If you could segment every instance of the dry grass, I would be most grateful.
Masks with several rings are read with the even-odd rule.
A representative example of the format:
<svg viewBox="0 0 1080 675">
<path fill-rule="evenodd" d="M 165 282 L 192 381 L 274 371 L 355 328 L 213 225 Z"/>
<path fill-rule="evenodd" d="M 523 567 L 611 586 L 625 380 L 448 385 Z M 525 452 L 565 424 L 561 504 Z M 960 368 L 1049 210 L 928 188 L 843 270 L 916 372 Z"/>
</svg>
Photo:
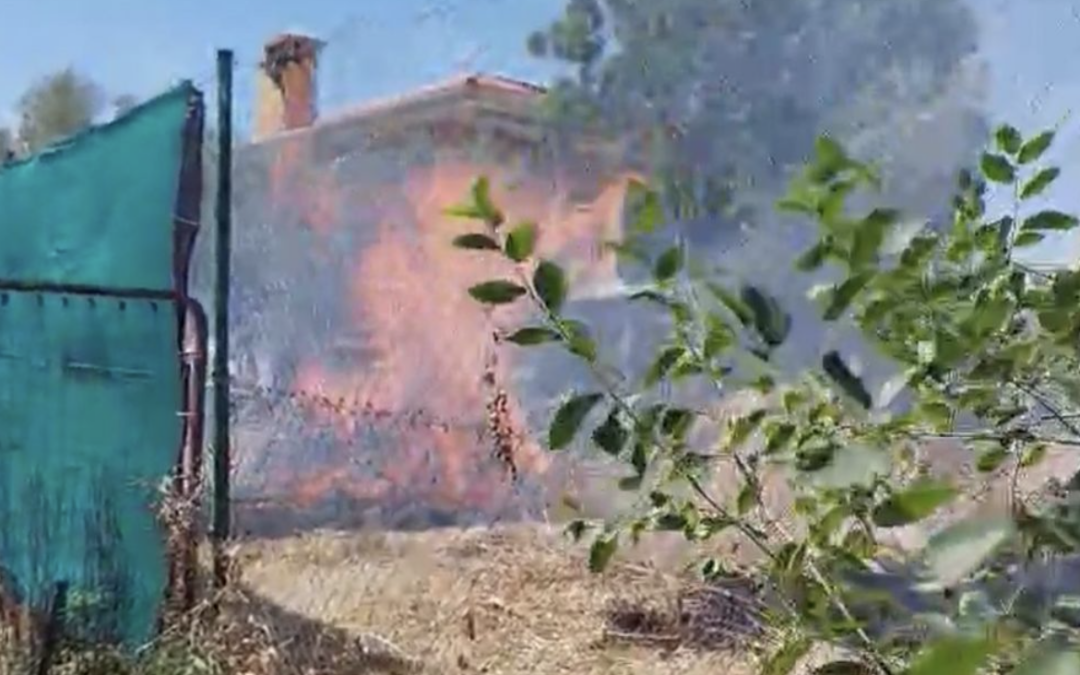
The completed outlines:
<svg viewBox="0 0 1080 675">
<path fill-rule="evenodd" d="M 239 549 L 237 561 L 244 587 L 281 611 L 338 629 L 346 635 L 380 635 L 401 649 L 428 673 L 550 674 L 747 674 L 755 672 L 756 658 L 746 649 L 694 649 L 684 636 L 673 635 L 672 616 L 679 617 L 675 601 L 692 582 L 682 565 L 702 554 L 675 535 L 655 535 L 642 550 L 623 552 L 612 570 L 599 576 L 588 573 L 584 547 L 574 547 L 553 528 L 536 524 L 465 530 L 446 529 L 419 533 L 314 533 L 286 539 L 248 542 Z M 965 499 L 931 523 L 892 532 L 888 538 L 900 549 L 916 549 L 930 532 L 966 511 L 1003 508 L 1010 490 L 1010 471 L 993 476 L 963 480 Z M 1015 486 L 1022 495 L 1036 494 L 1054 475 L 1068 475 L 1078 467 L 1076 458 L 1055 448 L 1041 466 L 1022 475 Z M 927 449 L 927 462 L 935 472 L 968 477 L 970 455 L 942 444 Z M 789 514 L 790 487 L 780 476 L 769 481 L 768 499 L 772 513 Z M 753 556 L 736 540 L 718 539 L 712 552 L 725 560 L 752 564 Z M 619 622 L 646 626 L 654 640 L 618 639 L 629 632 L 611 624 L 616 614 Z M 732 488 L 719 476 L 714 487 L 719 495 Z"/>
<path fill-rule="evenodd" d="M 613 606 L 652 608 L 655 617 L 671 617 L 675 598 L 688 581 L 679 574 L 665 573 L 648 564 L 623 562 L 604 575 L 590 575 L 580 547 L 572 547 L 554 530 L 538 526 L 518 526 L 495 529 L 445 530 L 414 534 L 353 534 L 319 533 L 283 540 L 245 544 L 238 554 L 243 586 L 286 611 L 359 635 L 378 634 L 424 665 L 423 672 L 508 674 L 544 673 L 658 674 L 668 673 L 741 675 L 754 672 L 752 658 L 745 652 L 691 649 L 672 642 L 616 639 L 606 628 Z"/>
</svg>

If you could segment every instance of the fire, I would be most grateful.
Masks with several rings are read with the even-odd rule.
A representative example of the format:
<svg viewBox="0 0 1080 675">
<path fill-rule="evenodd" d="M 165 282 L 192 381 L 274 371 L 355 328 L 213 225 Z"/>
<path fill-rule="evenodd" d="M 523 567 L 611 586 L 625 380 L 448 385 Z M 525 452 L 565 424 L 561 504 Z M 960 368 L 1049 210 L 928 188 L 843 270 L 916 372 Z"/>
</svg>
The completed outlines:
<svg viewBox="0 0 1080 675">
<path fill-rule="evenodd" d="M 498 388 L 511 381 L 517 348 L 497 348 L 492 339 L 494 331 L 519 325 L 530 318 L 526 303 L 490 311 L 478 306 L 464 291 L 480 281 L 526 273 L 497 255 L 455 250 L 450 243 L 455 235 L 475 230 L 479 225 L 444 215 L 447 207 L 464 199 L 477 175 L 490 176 L 495 200 L 508 210 L 511 224 L 527 220 L 540 223 L 538 253 L 563 263 L 575 288 L 605 285 L 616 279 L 613 256 L 602 251 L 602 242 L 617 237 L 625 180 L 621 178 L 604 185 L 593 203 L 575 209 L 546 182 L 532 181 L 507 189 L 506 172 L 495 166 L 458 162 L 445 162 L 412 170 L 397 190 L 404 208 L 382 208 L 388 201 L 383 193 L 377 200 L 383 213 L 374 242 L 360 247 L 349 265 L 341 300 L 348 308 L 355 340 L 363 343 L 364 359 L 354 369 L 330 361 L 324 353 L 310 355 L 299 367 L 292 388 L 305 399 L 304 414 L 313 431 L 330 429 L 338 442 L 319 463 L 289 477 L 287 489 L 299 507 L 309 507 L 337 494 L 365 503 L 404 504 L 423 502 L 448 511 L 469 511 L 496 515 L 516 509 L 514 487 L 505 466 L 493 457 L 485 407 Z M 309 179 L 300 198 L 309 227 L 326 241 L 340 225 L 344 186 L 336 184 L 330 172 Z M 542 481 L 552 467 L 552 460 L 525 431 L 525 414 L 510 390 L 505 411 L 510 425 L 519 432 L 512 463 L 525 480 Z M 276 164 L 272 183 L 287 191 L 282 162 Z"/>
</svg>

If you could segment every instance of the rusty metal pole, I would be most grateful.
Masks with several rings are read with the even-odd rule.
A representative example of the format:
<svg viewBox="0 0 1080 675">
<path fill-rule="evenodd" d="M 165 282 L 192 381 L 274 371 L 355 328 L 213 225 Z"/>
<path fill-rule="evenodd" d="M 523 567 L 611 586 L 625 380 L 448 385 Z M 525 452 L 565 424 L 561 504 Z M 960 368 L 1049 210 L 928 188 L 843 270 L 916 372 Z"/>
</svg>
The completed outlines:
<svg viewBox="0 0 1080 675">
<path fill-rule="evenodd" d="M 217 54 L 217 69 L 218 145 L 216 215 L 214 311 L 213 397 L 214 413 L 212 535 L 213 539 L 213 572 L 215 585 L 220 588 L 226 583 L 226 565 L 224 544 L 230 535 L 230 470 L 231 464 L 230 441 L 229 321 L 231 234 L 232 109 L 234 56 L 232 50 L 219 50 Z"/>
</svg>

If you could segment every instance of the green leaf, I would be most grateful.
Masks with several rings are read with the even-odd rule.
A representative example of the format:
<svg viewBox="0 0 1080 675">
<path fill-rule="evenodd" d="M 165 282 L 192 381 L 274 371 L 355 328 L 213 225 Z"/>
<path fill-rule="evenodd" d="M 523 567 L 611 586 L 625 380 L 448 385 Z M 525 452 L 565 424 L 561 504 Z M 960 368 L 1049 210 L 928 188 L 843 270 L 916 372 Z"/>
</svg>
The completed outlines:
<svg viewBox="0 0 1080 675">
<path fill-rule="evenodd" d="M 658 193 L 639 181 L 631 180 L 627 186 L 624 212 L 630 215 L 629 232 L 636 234 L 645 234 L 654 232 L 664 219 L 663 207 Z"/>
<path fill-rule="evenodd" d="M 1010 125 L 1006 124 L 999 127 L 995 132 L 995 139 L 998 149 L 1010 155 L 1014 155 L 1020 150 L 1022 142 L 1022 137 L 1018 130 Z"/>
<path fill-rule="evenodd" d="M 458 248 L 476 250 L 499 250 L 499 245 L 495 240 L 487 235 L 479 233 L 471 233 L 457 236 L 453 241 L 453 245 Z"/>
<path fill-rule="evenodd" d="M 843 170 L 848 167 L 850 161 L 841 145 L 837 141 L 825 135 L 818 137 L 815 143 L 815 159 L 808 169 L 808 176 L 812 182 L 827 183 L 833 179 Z"/>
<path fill-rule="evenodd" d="M 1075 227 L 1080 221 L 1074 216 L 1059 211 L 1051 210 L 1046 210 L 1038 213 L 1026 219 L 1022 227 L 1023 231 L 1069 230 Z"/>
<path fill-rule="evenodd" d="M 750 386 L 754 389 L 764 394 L 769 394 L 776 388 L 776 382 L 774 378 L 767 374 L 763 374 L 750 383 Z"/>
<path fill-rule="evenodd" d="M 738 515 L 743 516 L 750 512 L 754 507 L 757 502 L 757 491 L 754 485 L 747 481 L 742 487 L 737 497 L 737 502 L 736 506 Z"/>
<path fill-rule="evenodd" d="M 687 519 L 683 514 L 670 512 L 661 515 L 657 518 L 656 525 L 656 530 L 669 532 L 674 531 L 680 531 L 685 529 L 687 524 Z"/>
<path fill-rule="evenodd" d="M 534 251 L 537 235 L 537 226 L 529 221 L 518 225 L 510 232 L 506 239 L 505 252 L 510 259 L 516 262 L 522 262 L 528 259 Z"/>
<path fill-rule="evenodd" d="M 618 549 L 618 535 L 601 535 L 595 539 L 590 549 L 588 566 L 591 573 L 601 573 L 606 569 Z"/>
<path fill-rule="evenodd" d="M 899 527 L 923 520 L 928 517 L 939 508 L 953 499 L 958 492 L 948 483 L 931 479 L 922 479 L 900 492 L 894 494 L 877 506 L 872 515 L 874 523 L 880 527 Z"/>
<path fill-rule="evenodd" d="M 475 205 L 469 204 L 460 204 L 445 209 L 444 214 L 448 216 L 470 220 L 485 220 L 484 215 Z M 495 250 L 498 250 L 497 245 Z"/>
<path fill-rule="evenodd" d="M 832 507 L 813 527 L 813 534 L 814 540 L 820 545 L 828 543 L 832 537 L 842 526 L 852 514 L 850 507 L 846 505 Z"/>
<path fill-rule="evenodd" d="M 486 177 L 480 177 L 474 183 L 472 187 L 472 191 L 473 204 L 483 220 L 494 227 L 498 227 L 504 221 L 504 217 L 492 201 L 490 195 L 490 180 Z"/>
<path fill-rule="evenodd" d="M 947 403 L 940 401 L 931 400 L 921 401 L 918 407 L 918 413 L 935 431 L 943 431 L 947 429 L 952 422 L 953 412 Z"/>
<path fill-rule="evenodd" d="M 740 446 L 755 432 L 765 418 L 767 414 L 765 410 L 757 410 L 747 415 L 734 418 L 729 424 L 730 432 L 728 441 L 733 448 Z"/>
<path fill-rule="evenodd" d="M 987 517 L 964 520 L 933 536 L 926 547 L 926 561 L 937 578 L 946 586 L 951 586 L 962 580 L 974 571 L 1002 545 L 1014 535 L 1014 524 L 1010 518 L 991 518 Z"/>
<path fill-rule="evenodd" d="M 650 258 L 647 249 L 639 242 L 632 240 L 622 242 L 612 241 L 604 243 L 604 248 L 615 253 L 619 261 L 643 266 L 649 264 Z"/>
<path fill-rule="evenodd" d="M 649 447 L 640 437 L 634 444 L 631 455 L 630 462 L 632 466 L 639 475 L 643 475 L 648 467 L 649 454 Z"/>
<path fill-rule="evenodd" d="M 1028 199 L 1037 196 L 1047 189 L 1060 175 L 1060 169 L 1053 167 L 1049 167 L 1041 170 L 1024 184 L 1020 194 L 1021 199 Z"/>
<path fill-rule="evenodd" d="M 1014 219 L 1010 216 L 1004 216 L 996 221 L 979 226 L 974 235 L 974 243 L 978 249 L 992 256 L 996 256 L 997 253 L 1005 250 L 1011 238 L 1015 223 Z"/>
<path fill-rule="evenodd" d="M 1047 447 L 1045 444 L 1040 443 L 1027 446 L 1022 453 L 1020 461 L 1020 466 L 1024 468 L 1029 468 L 1037 465 L 1046 457 Z"/>
<path fill-rule="evenodd" d="M 554 417 L 549 430 L 549 447 L 553 450 L 563 449 L 572 442 L 582 424 L 593 408 L 603 399 L 603 395 L 599 393 L 592 393 L 573 397 L 565 402 L 558 410 Z"/>
<path fill-rule="evenodd" d="M 974 675 L 979 672 L 991 654 L 991 643 L 985 639 L 978 639 L 951 637 L 933 643 L 919 654 L 911 668 L 907 671 L 905 675 Z"/>
<path fill-rule="evenodd" d="M 758 287 L 751 285 L 743 285 L 741 295 L 742 303 L 750 310 L 753 320 L 753 325 L 764 342 L 771 347 L 776 347 L 782 344 L 789 335 L 791 327 L 791 316 L 783 311 L 776 299 L 766 293 Z"/>
<path fill-rule="evenodd" d="M 665 412 L 661 424 L 661 428 L 664 433 L 669 436 L 678 439 L 683 439 L 688 432 L 695 419 L 695 415 L 692 411 L 681 408 L 674 408 Z"/>
<path fill-rule="evenodd" d="M 842 548 L 859 558 L 866 559 L 873 558 L 877 553 L 879 547 L 872 534 L 868 533 L 862 528 L 852 528 L 844 535 L 842 543 Z"/>
<path fill-rule="evenodd" d="M 840 387 L 843 392 L 867 409 L 872 408 L 872 399 L 862 380 L 849 368 L 837 351 L 830 351 L 822 357 L 822 366 L 828 376 Z"/>
<path fill-rule="evenodd" d="M 1013 309 L 1013 304 L 1009 297 L 1002 295 L 981 300 L 977 303 L 971 317 L 971 329 L 978 335 L 986 335 L 1002 329 L 1008 320 Z"/>
<path fill-rule="evenodd" d="M 864 662 L 846 660 L 825 664 L 815 669 L 811 675 L 866 675 L 875 671 Z"/>
<path fill-rule="evenodd" d="M 817 215 L 816 196 L 802 180 L 793 183 L 788 192 L 776 202 L 776 207 L 779 212 L 798 213 L 813 217 Z"/>
<path fill-rule="evenodd" d="M 563 320 L 562 325 L 563 329 L 567 334 L 569 338 L 569 348 L 570 352 L 590 362 L 594 361 L 597 357 L 597 346 L 591 335 L 587 326 L 579 321 L 569 320 Z"/>
<path fill-rule="evenodd" d="M 909 269 L 919 266 L 926 261 L 933 252 L 939 241 L 937 236 L 933 234 L 915 236 L 902 253 L 900 263 L 902 267 Z"/>
<path fill-rule="evenodd" d="M 1055 131 L 1045 131 L 1026 142 L 1019 151 L 1018 160 L 1020 164 L 1027 164 L 1038 159 L 1049 148 L 1053 141 L 1055 136 Z"/>
<path fill-rule="evenodd" d="M 509 342 L 522 346 L 532 346 L 562 340 L 558 332 L 544 327 L 526 327 L 518 330 L 504 339 Z"/>
<path fill-rule="evenodd" d="M 613 408 L 603 423 L 594 430 L 592 437 L 595 444 L 608 454 L 612 456 L 619 456 L 626 444 L 630 435 L 629 431 L 622 423 L 618 410 Z"/>
<path fill-rule="evenodd" d="M 715 315 L 706 316 L 707 330 L 703 345 L 703 355 L 706 360 L 710 360 L 721 354 L 735 343 L 735 336 L 731 328 Z"/>
<path fill-rule="evenodd" d="M 977 459 L 976 464 L 977 470 L 983 473 L 990 473 L 997 470 L 1008 457 L 1008 450 L 1000 443 L 994 443 L 993 445 L 982 452 Z"/>
<path fill-rule="evenodd" d="M 1004 250 L 1007 246 L 1012 237 L 1013 231 L 1015 227 L 1015 219 L 1010 216 L 1004 216 L 995 223 L 996 235 L 994 244 L 998 247 L 999 250 Z"/>
<path fill-rule="evenodd" d="M 1029 231 L 1019 233 L 1012 243 L 1015 248 L 1021 248 L 1037 244 L 1045 239 L 1045 235 L 1038 232 Z"/>
<path fill-rule="evenodd" d="M 1030 649 L 1018 667 L 1013 671 L 1013 675 L 1080 675 L 1080 654 L 1061 645 L 1045 639 L 1043 642 L 1035 645 Z"/>
<path fill-rule="evenodd" d="M 493 305 L 509 304 L 515 301 L 526 293 L 526 289 L 512 282 L 503 280 L 493 280 L 476 285 L 468 289 L 469 294 L 476 300 L 483 303 Z"/>
<path fill-rule="evenodd" d="M 785 423 L 779 423 L 768 426 L 765 430 L 766 445 L 765 450 L 766 454 L 772 454 L 781 450 L 788 445 L 794 436 L 796 428 L 793 424 Z"/>
<path fill-rule="evenodd" d="M 565 273 L 557 264 L 546 260 L 540 262 L 534 273 L 533 284 L 540 299 L 552 313 L 558 313 L 564 304 L 568 291 L 568 286 Z"/>
<path fill-rule="evenodd" d="M 690 377 L 704 374 L 705 370 L 697 363 L 691 360 L 683 359 L 671 370 L 669 376 L 672 382 L 676 382 Z"/>
<path fill-rule="evenodd" d="M 665 493 L 657 491 L 651 491 L 648 496 L 650 504 L 655 508 L 663 508 L 671 502 L 671 496 Z"/>
<path fill-rule="evenodd" d="M 843 315 L 857 296 L 873 278 L 874 272 L 867 271 L 857 273 L 835 287 L 830 294 L 829 303 L 823 315 L 825 321 L 835 321 Z"/>
<path fill-rule="evenodd" d="M 683 252 L 680 246 L 676 245 L 669 248 L 658 257 L 654 269 L 654 279 L 658 282 L 662 282 L 667 281 L 674 277 L 681 269 L 683 265 Z"/>
<path fill-rule="evenodd" d="M 855 266 L 862 266 L 873 262 L 877 255 L 888 231 L 899 219 L 900 214 L 897 210 L 877 208 L 859 222 L 855 235 L 851 255 L 851 263 Z"/>
<path fill-rule="evenodd" d="M 980 163 L 980 167 L 985 177 L 989 180 L 999 183 L 1011 183 L 1015 178 L 1015 169 L 1006 157 L 999 155 L 988 153 L 983 153 Z"/>
<path fill-rule="evenodd" d="M 812 646 L 812 642 L 809 638 L 798 636 L 787 640 L 781 647 L 768 658 L 761 670 L 762 675 L 788 675 L 793 672 L 801 659 L 806 656 Z"/>
<path fill-rule="evenodd" d="M 710 291 L 728 310 L 732 312 L 742 325 L 749 327 L 753 325 L 754 315 L 750 308 L 734 294 L 721 286 L 711 282 L 708 286 Z"/>
<path fill-rule="evenodd" d="M 783 395 L 782 402 L 785 412 L 792 414 L 806 403 L 808 399 L 806 393 L 797 389 L 788 389 Z"/>
<path fill-rule="evenodd" d="M 801 271 L 808 272 L 813 271 L 821 267 L 831 252 L 832 246 L 830 242 L 826 240 L 822 240 L 806 251 L 796 260 L 796 268 Z"/>
<path fill-rule="evenodd" d="M 651 387 L 666 377 L 668 373 L 675 365 L 686 353 L 685 348 L 678 346 L 671 346 L 661 351 L 650 367 L 645 376 L 644 383 L 646 387 Z"/>
<path fill-rule="evenodd" d="M 701 572 L 702 577 L 707 581 L 717 580 L 724 575 L 724 568 L 716 559 L 710 558 L 702 565 Z"/>
</svg>

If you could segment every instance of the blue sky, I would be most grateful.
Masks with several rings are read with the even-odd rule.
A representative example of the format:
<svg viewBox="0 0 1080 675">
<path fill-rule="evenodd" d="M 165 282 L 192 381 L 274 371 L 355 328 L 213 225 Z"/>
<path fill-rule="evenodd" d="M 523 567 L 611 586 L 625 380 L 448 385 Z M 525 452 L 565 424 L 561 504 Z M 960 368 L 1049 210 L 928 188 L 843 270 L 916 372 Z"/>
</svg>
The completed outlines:
<svg viewBox="0 0 1080 675">
<path fill-rule="evenodd" d="M 557 15 L 561 0 L 216 0 L 2 0 L 5 26 L 19 26 L 0 46 L 5 63 L 19 63 L 0 76 L 0 111 L 9 110 L 20 92 L 38 76 L 73 63 L 114 92 L 149 96 L 178 78 L 190 78 L 212 87 L 215 48 L 234 48 L 239 62 L 237 73 L 238 103 L 246 104 L 261 45 L 267 37 L 285 30 L 301 30 L 328 40 L 320 80 L 326 108 L 400 91 L 445 77 L 450 72 L 473 69 L 504 72 L 531 79 L 547 79 L 551 68 L 528 57 L 523 47 L 526 34 Z"/>
<path fill-rule="evenodd" d="M 553 72 L 550 66 L 529 58 L 522 47 L 526 34 L 557 14 L 564 0 L 100 0 L 2 0 L 5 29 L 0 51 L 5 68 L 0 75 L 0 121 L 26 86 L 39 76 L 73 63 L 113 92 L 148 96 L 185 77 L 212 88 L 215 48 L 230 47 L 237 52 L 237 106 L 241 124 L 247 119 L 254 68 L 262 41 L 271 34 L 294 28 L 328 39 L 321 79 L 323 106 L 329 108 L 404 90 L 466 69 L 497 72 L 533 80 L 546 80 Z M 970 0 L 982 20 L 984 51 L 992 73 L 988 108 L 994 120 L 1007 119 L 1032 132 L 1055 123 L 1080 103 L 1080 0 Z M 1072 188 L 1080 174 L 1080 117 L 1068 121 L 1056 154 L 1066 171 L 1053 197 L 1064 209 L 1080 212 L 1080 192 Z M 1059 260 L 1080 255 L 1080 246 L 1054 244 L 1041 253 Z"/>
</svg>

